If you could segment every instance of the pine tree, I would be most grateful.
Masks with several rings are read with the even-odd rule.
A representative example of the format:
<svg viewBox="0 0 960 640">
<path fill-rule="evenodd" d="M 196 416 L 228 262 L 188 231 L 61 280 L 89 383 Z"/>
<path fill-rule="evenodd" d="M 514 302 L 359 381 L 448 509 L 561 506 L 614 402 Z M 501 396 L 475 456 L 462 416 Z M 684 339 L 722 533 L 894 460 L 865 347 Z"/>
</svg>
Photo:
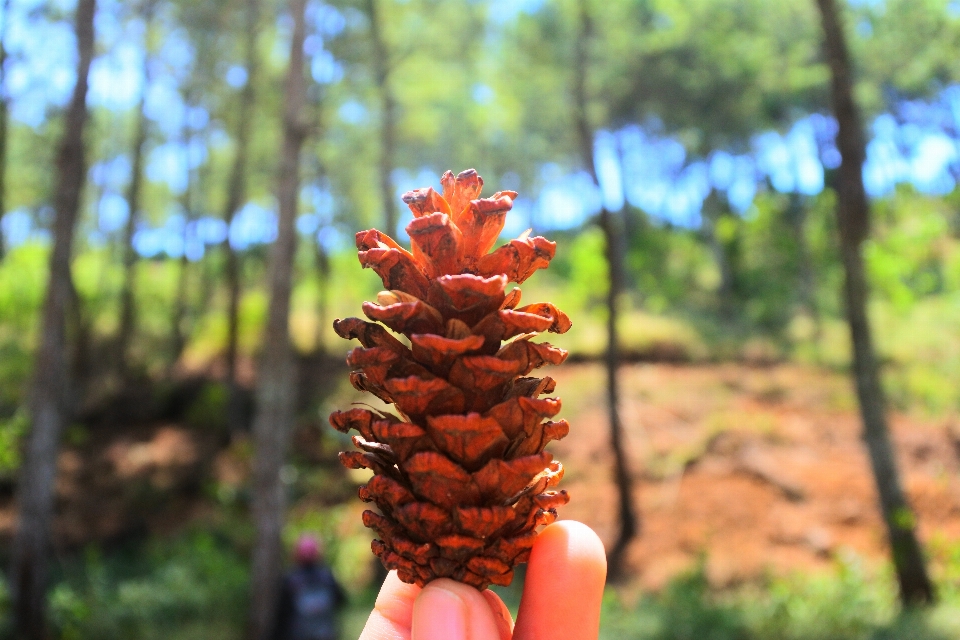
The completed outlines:
<svg viewBox="0 0 960 640">
<path fill-rule="evenodd" d="M 557 507 L 569 501 L 566 491 L 547 491 L 561 480 L 563 468 L 543 447 L 568 434 L 568 422 L 548 420 L 561 410 L 560 399 L 539 397 L 554 392 L 555 381 L 526 375 L 543 364 L 561 364 L 567 352 L 530 339 L 544 331 L 563 333 L 572 326 L 568 317 L 548 302 L 519 307 L 520 289 L 505 290 L 508 282 L 522 283 L 536 270 L 547 266 L 555 253 L 556 243 L 526 233 L 490 253 L 517 194 L 506 190 L 480 200 L 483 181 L 473 169 L 455 176 L 449 171 L 442 176 L 443 195 L 427 187 L 403 195 L 415 218 L 407 227 L 413 249 L 409 252 L 375 229 L 357 233 L 360 263 L 380 275 L 385 287 L 375 303 L 365 302 L 362 310 L 374 323 L 353 317 L 333 323 L 338 335 L 362 343 L 348 355 L 352 385 L 394 405 L 397 415 L 361 408 L 332 414 L 331 425 L 345 433 L 355 428 L 354 444 L 361 450 L 340 453 L 345 467 L 373 469 L 374 476 L 360 491 L 361 500 L 375 503 L 381 512 L 364 511 L 363 522 L 380 535 L 371 545 L 375 554 L 405 582 L 422 585 L 438 577 L 450 577 L 482 589 L 490 584 L 509 585 L 516 565 L 527 560 L 539 526 L 554 521 Z M 382 326 L 408 338 L 409 347 Z"/>
</svg>

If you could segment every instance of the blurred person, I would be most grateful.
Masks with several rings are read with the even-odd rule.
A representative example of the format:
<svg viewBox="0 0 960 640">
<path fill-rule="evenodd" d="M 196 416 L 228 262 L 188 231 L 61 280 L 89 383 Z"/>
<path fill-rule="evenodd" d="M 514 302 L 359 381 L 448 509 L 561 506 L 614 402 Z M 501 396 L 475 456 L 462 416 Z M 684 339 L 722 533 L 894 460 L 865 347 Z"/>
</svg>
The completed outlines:
<svg viewBox="0 0 960 640">
<path fill-rule="evenodd" d="M 401 582 L 394 571 L 390 572 L 381 589 L 374 608 L 359 640 L 546 640 L 551 637 L 566 640 L 597 640 L 599 632 L 600 611 L 606 574 L 606 560 L 603 546 L 597 535 L 585 525 L 572 521 L 561 521 L 546 527 L 537 538 L 530 555 L 516 624 L 499 596 L 489 590 L 480 591 L 470 586 L 448 579 L 434 580 L 423 588 Z"/>
<path fill-rule="evenodd" d="M 275 627 L 271 640 L 335 640 L 339 637 L 337 615 L 338 611 L 346 602 L 346 594 L 324 561 L 324 551 L 321 542 L 314 536 L 305 534 L 298 539 L 293 550 L 294 566 L 283 579 Z"/>
</svg>

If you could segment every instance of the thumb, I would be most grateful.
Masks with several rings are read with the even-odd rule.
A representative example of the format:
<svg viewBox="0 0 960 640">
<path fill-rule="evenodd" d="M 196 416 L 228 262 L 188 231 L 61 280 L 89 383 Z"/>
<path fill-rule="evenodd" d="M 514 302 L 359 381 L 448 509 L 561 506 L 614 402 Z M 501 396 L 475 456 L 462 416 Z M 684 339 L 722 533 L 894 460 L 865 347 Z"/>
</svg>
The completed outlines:
<svg viewBox="0 0 960 640">
<path fill-rule="evenodd" d="M 412 626 L 412 640 L 501 640 L 501 634 L 493 611 L 487 599 L 473 587 L 448 579 L 439 579 L 431 582 L 421 591 L 414 604 Z"/>
</svg>

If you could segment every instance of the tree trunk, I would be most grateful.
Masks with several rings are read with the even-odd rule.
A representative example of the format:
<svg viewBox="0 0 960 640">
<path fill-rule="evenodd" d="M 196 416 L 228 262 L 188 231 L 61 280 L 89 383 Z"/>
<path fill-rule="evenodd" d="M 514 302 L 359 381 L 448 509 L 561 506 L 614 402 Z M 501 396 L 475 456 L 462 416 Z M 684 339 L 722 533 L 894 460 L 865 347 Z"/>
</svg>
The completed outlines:
<svg viewBox="0 0 960 640">
<path fill-rule="evenodd" d="M 7 39 L 7 31 L 11 6 L 11 0 L 3 0 L 3 28 L 0 32 L 0 220 L 6 212 L 6 165 L 8 145 L 9 110 L 9 100 L 6 93 L 7 89 L 5 68 L 7 57 L 6 43 Z M 0 227 L 0 261 L 2 261 L 6 253 L 6 242 Z"/>
<path fill-rule="evenodd" d="M 194 217 L 194 211 L 192 199 L 193 181 L 193 171 L 190 165 L 190 147 L 194 138 L 188 125 L 184 124 L 182 131 L 182 143 L 184 148 L 187 177 L 186 185 L 181 198 L 181 206 L 183 210 L 185 219 L 183 238 L 184 244 L 184 251 L 179 261 L 179 268 L 176 293 L 171 321 L 171 356 L 169 364 L 171 370 L 175 367 L 185 347 L 186 339 L 183 326 L 187 311 L 188 283 L 190 270 L 186 248 L 189 225 Z M 190 95 L 184 95 L 185 103 L 190 105 Z"/>
<path fill-rule="evenodd" d="M 373 65 L 381 105 L 380 142 L 380 159 L 379 176 L 385 231 L 393 237 L 397 234 L 398 217 L 395 202 L 396 198 L 392 178 L 396 139 L 396 101 L 390 86 L 390 55 L 383 31 L 383 18 L 380 12 L 380 0 L 367 0 L 367 10 L 370 26 L 374 56 Z"/>
<path fill-rule="evenodd" d="M 933 587 L 927 574 L 923 554 L 914 530 L 915 518 L 902 489 L 885 415 L 885 402 L 867 314 L 867 284 L 861 250 L 862 243 L 869 231 L 870 212 L 862 177 L 865 146 L 860 117 L 853 95 L 852 68 L 839 13 L 834 0 L 817 0 L 821 14 L 826 53 L 832 76 L 831 90 L 833 106 L 839 127 L 837 141 L 842 160 L 838 173 L 838 215 L 842 258 L 845 270 L 844 296 L 853 349 L 855 383 L 864 429 L 863 435 L 870 457 L 884 520 L 889 538 L 902 601 L 907 606 L 930 603 L 934 598 Z"/>
<path fill-rule="evenodd" d="M 70 346 L 67 358 L 70 368 L 68 378 L 70 382 L 66 399 L 66 406 L 71 408 L 77 406 L 87 395 L 90 383 L 97 377 L 96 364 L 94 358 L 93 314 L 84 302 L 71 277 L 69 281 L 70 289 L 66 314 L 66 343 Z"/>
<path fill-rule="evenodd" d="M 610 551 L 608 560 L 610 580 L 616 580 L 622 577 L 624 555 L 631 540 L 639 533 L 640 525 L 633 503 L 633 484 L 623 440 L 623 429 L 619 413 L 619 395 L 618 374 L 620 355 L 617 327 L 619 300 L 624 288 L 624 233 L 621 215 L 604 207 L 600 211 L 599 223 L 605 238 L 609 285 L 606 302 L 608 315 L 607 322 L 608 343 L 605 358 L 607 385 L 607 398 L 610 433 L 610 444 L 614 457 L 614 480 L 618 490 L 619 520 L 618 537 Z M 591 20 L 585 0 L 580 0 L 578 37 L 576 43 L 574 77 L 574 94 L 575 116 L 582 162 L 599 188 L 599 181 L 593 156 L 593 132 L 588 120 L 587 109 L 587 91 L 588 51 L 592 28 Z"/>
<path fill-rule="evenodd" d="M 822 336 L 822 322 L 816 292 L 816 275 L 810 248 L 806 235 L 808 208 L 805 197 L 797 193 L 791 193 L 786 214 L 786 219 L 793 233 L 797 249 L 797 262 L 798 295 L 800 307 L 808 314 L 813 325 L 813 334 L 811 338 L 813 342 L 815 358 L 819 362 L 819 347 Z"/>
<path fill-rule="evenodd" d="M 325 249 L 321 244 L 316 243 L 315 264 L 317 275 L 318 290 L 317 309 L 317 328 L 315 340 L 315 352 L 326 352 L 324 333 L 330 329 L 327 320 L 327 307 L 331 270 L 330 260 Z"/>
<path fill-rule="evenodd" d="M 149 56 L 150 34 L 153 10 L 153 2 L 149 0 L 143 6 L 143 16 L 145 28 L 144 45 L 143 87 L 138 107 L 138 115 L 132 150 L 131 176 L 126 195 L 129 214 L 124 228 L 123 243 L 123 281 L 120 298 L 119 326 L 116 343 L 116 370 L 124 376 L 129 370 L 128 349 L 135 327 L 135 275 L 138 256 L 133 244 L 133 238 L 139 218 L 143 176 L 143 164 L 145 147 L 148 134 L 148 122 L 145 111 L 145 104 L 149 81 Z"/>
<path fill-rule="evenodd" d="M 714 257 L 720 274 L 720 285 L 717 293 L 718 309 L 722 318 L 726 321 L 731 321 L 735 319 L 736 313 L 735 297 L 737 293 L 737 256 L 730 243 L 723 240 L 718 233 L 717 227 L 721 220 L 726 216 L 732 215 L 727 205 L 721 201 L 719 193 L 715 190 L 711 189 L 704 203 L 703 210 L 703 233 Z"/>
<path fill-rule="evenodd" d="M 270 252 L 269 275 L 270 302 L 257 387 L 257 408 L 254 426 L 253 513 L 256 535 L 253 553 L 250 631 L 251 640 L 267 639 L 275 618 L 282 563 L 281 535 L 285 509 L 284 489 L 280 474 L 286 455 L 295 413 L 296 368 L 289 336 L 289 312 L 292 284 L 292 276 L 297 237 L 295 227 L 299 188 L 300 152 L 309 130 L 305 114 L 304 42 L 305 36 L 305 0 L 290 0 L 290 10 L 294 23 L 284 97 L 283 138 L 279 167 L 277 193 L 279 208 L 277 239 Z"/>
<path fill-rule="evenodd" d="M 227 253 L 225 270 L 228 288 L 228 333 L 225 357 L 228 394 L 227 419 L 231 431 L 238 429 L 243 421 L 243 409 L 238 386 L 237 367 L 239 329 L 240 277 L 240 257 L 229 241 L 229 229 L 237 212 L 246 198 L 246 175 L 254 105 L 257 62 L 256 44 L 258 32 L 259 10 L 259 0 L 246 0 L 246 32 L 245 49 L 247 80 L 241 92 L 238 108 L 238 118 L 236 134 L 236 150 L 229 180 L 224 216 L 228 229 L 228 235 L 224 245 Z"/>
<path fill-rule="evenodd" d="M 28 640 L 39 640 L 45 636 L 45 619 L 47 564 L 51 549 L 50 534 L 54 505 L 54 491 L 59 440 L 70 413 L 67 401 L 69 388 L 65 319 L 71 293 L 71 252 L 86 169 L 83 134 L 88 115 L 86 104 L 89 68 L 93 57 L 95 0 L 78 0 L 75 17 L 78 57 L 76 83 L 65 117 L 64 132 L 57 155 L 54 203 L 55 215 L 48 287 L 42 313 L 41 341 L 36 355 L 33 388 L 30 400 L 32 427 L 28 440 L 18 490 L 18 524 L 13 547 L 10 576 L 16 637 Z"/>
</svg>

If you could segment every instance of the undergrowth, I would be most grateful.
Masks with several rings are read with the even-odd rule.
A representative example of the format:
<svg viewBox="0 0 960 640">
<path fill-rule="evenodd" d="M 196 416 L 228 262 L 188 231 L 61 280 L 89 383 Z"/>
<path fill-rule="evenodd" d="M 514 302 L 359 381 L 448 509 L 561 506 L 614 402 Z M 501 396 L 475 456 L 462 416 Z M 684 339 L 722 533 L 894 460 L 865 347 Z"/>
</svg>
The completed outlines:
<svg viewBox="0 0 960 640">
<path fill-rule="evenodd" d="M 933 549 L 940 598 L 935 606 L 922 610 L 900 611 L 891 572 L 866 568 L 855 556 L 838 560 L 832 570 L 816 574 L 795 574 L 723 591 L 710 587 L 702 562 L 691 572 L 676 578 L 662 592 L 634 597 L 610 588 L 604 598 L 600 640 L 952 640 L 960 636 L 960 547 L 936 544 Z M 226 537 L 194 532 L 171 541 L 156 539 L 105 554 L 93 548 L 60 564 L 51 594 L 49 615 L 55 638 L 66 640 L 241 639 L 247 610 L 248 567 L 242 551 Z M 352 584 L 352 598 L 342 617 L 344 640 L 357 638 L 376 595 L 373 586 L 358 589 Z M 522 589 L 522 570 L 511 588 L 497 590 L 515 614 Z M 9 599 L 4 583 L 0 582 L 0 627 L 9 631 Z"/>
<path fill-rule="evenodd" d="M 833 572 L 817 575 L 801 575 L 772 579 L 768 583 L 720 592 L 711 590 L 702 567 L 676 579 L 660 594 L 642 596 L 639 601 L 629 605 L 613 591 L 605 596 L 600 640 L 950 640 L 960 637 L 960 602 L 953 589 L 947 589 L 937 606 L 924 610 L 900 611 L 890 575 L 871 575 L 854 560 L 837 563 Z"/>
</svg>

